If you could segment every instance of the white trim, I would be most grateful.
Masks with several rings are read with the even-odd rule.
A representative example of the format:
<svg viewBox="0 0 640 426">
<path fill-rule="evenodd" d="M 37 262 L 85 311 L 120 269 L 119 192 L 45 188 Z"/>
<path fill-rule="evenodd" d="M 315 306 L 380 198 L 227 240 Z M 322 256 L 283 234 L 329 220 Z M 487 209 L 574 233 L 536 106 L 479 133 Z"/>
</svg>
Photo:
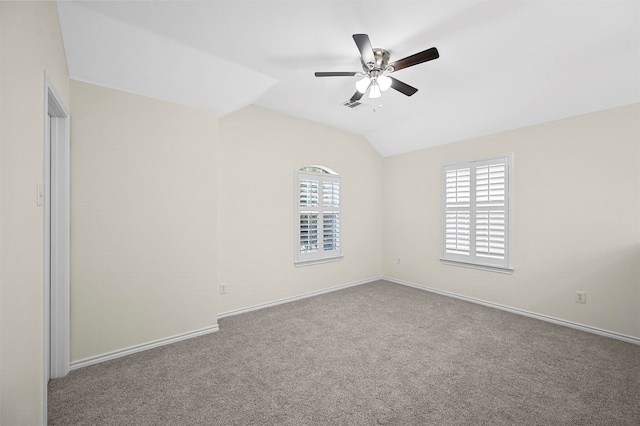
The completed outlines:
<svg viewBox="0 0 640 426">
<path fill-rule="evenodd" d="M 342 255 L 338 256 L 337 256 L 329 258 L 324 258 L 301 261 L 297 261 L 293 263 L 297 267 L 301 267 L 318 264 L 325 263 L 327 263 L 339 261 L 343 259 Z"/>
<path fill-rule="evenodd" d="M 48 110 L 48 93 L 45 81 L 45 91 L 43 137 L 44 141 L 43 148 L 43 182 L 38 189 L 38 205 L 42 206 L 43 226 L 43 233 L 42 237 L 43 245 L 43 274 L 42 278 L 43 282 L 43 318 L 44 374 L 44 384 L 45 390 L 50 379 L 50 358 L 51 360 L 50 348 L 51 342 L 50 337 L 50 319 L 51 315 L 50 304 L 51 269 L 50 262 L 50 215 L 46 213 L 50 211 L 49 202 L 50 204 L 49 196 L 44 195 L 49 193 L 50 181 L 50 147 L 51 143 L 50 138 L 50 118 Z"/>
<path fill-rule="evenodd" d="M 42 361 L 44 365 L 42 370 L 43 378 L 42 393 L 43 417 L 42 424 L 46 425 L 48 420 L 48 401 L 49 397 L 48 386 L 51 375 L 51 296 L 50 292 L 51 274 L 51 219 L 49 205 L 49 197 L 44 195 L 49 193 L 49 183 L 51 156 L 51 140 L 49 108 L 49 93 L 47 85 L 47 76 L 45 72 L 43 127 L 42 131 L 43 143 L 42 185 L 38 186 L 38 206 L 42 206 L 42 305 L 42 328 L 43 350 Z"/>
<path fill-rule="evenodd" d="M 461 295 L 454 293 L 433 288 L 405 281 L 383 276 L 381 279 L 394 283 L 411 287 L 446 296 L 493 308 L 528 317 L 564 326 L 599 335 L 635 344 L 640 346 L 640 338 L 635 337 L 622 334 L 561 319 L 499 304 Z"/>
<path fill-rule="evenodd" d="M 69 311 L 70 217 L 70 113 L 45 70 L 43 76 L 43 186 L 44 195 L 43 210 L 43 357 L 43 424 L 47 424 L 48 398 L 48 382 L 50 378 L 65 377 L 69 371 Z"/>
<path fill-rule="evenodd" d="M 513 269 L 497 267 L 495 266 L 490 266 L 478 264 L 461 262 L 444 259 L 440 259 L 441 263 L 444 264 L 469 268 L 474 269 L 483 270 L 492 272 L 496 272 L 506 274 L 513 274 L 514 270 Z"/>
<path fill-rule="evenodd" d="M 324 294 L 356 286 L 373 282 L 382 279 L 380 276 L 345 284 L 336 286 L 299 295 L 281 299 L 248 307 L 225 312 L 218 314 L 217 318 L 219 319 L 231 316 L 247 313 L 253 311 L 275 306 Z"/>
<path fill-rule="evenodd" d="M 69 301 L 70 259 L 70 132 L 69 113 L 49 80 L 47 86 L 49 99 L 48 105 L 51 116 L 51 176 L 50 187 L 52 196 L 50 204 L 51 212 L 50 232 L 51 238 L 50 245 L 55 248 L 51 253 L 51 267 L 50 271 L 51 281 L 50 305 L 51 349 L 51 378 L 64 377 L 69 373 L 69 350 L 70 343 L 69 319 L 70 305 Z"/>
<path fill-rule="evenodd" d="M 73 370 L 107 361 L 158 347 L 174 343 L 191 338 L 200 336 L 219 331 L 217 323 L 216 325 L 177 335 L 126 348 L 72 362 L 70 366 L 71 370 Z"/>
<path fill-rule="evenodd" d="M 514 154 L 511 152 L 507 153 L 488 156 L 479 158 L 475 158 L 472 160 L 460 161 L 447 163 L 442 166 L 444 168 L 455 166 L 461 163 L 475 163 L 491 161 L 500 158 L 511 157 L 512 161 Z"/>
</svg>

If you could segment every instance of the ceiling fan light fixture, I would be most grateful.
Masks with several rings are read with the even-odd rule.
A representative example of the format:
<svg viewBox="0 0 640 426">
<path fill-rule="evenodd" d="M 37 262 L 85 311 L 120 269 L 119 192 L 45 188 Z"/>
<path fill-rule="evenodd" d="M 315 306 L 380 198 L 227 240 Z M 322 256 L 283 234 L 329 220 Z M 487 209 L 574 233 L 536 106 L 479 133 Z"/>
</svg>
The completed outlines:
<svg viewBox="0 0 640 426">
<path fill-rule="evenodd" d="M 365 77 L 355 83 L 356 87 L 356 88 L 360 93 L 364 94 L 367 90 L 371 82 L 371 81 L 368 76 L 365 76 Z"/>
<path fill-rule="evenodd" d="M 370 93 L 369 91 L 369 98 L 373 99 L 380 98 L 381 96 L 381 91 L 379 86 L 376 81 L 372 81 Z"/>
<path fill-rule="evenodd" d="M 392 82 L 391 78 L 385 75 L 379 75 L 376 80 L 379 87 L 381 91 L 385 91 L 389 89 L 391 86 Z"/>
</svg>

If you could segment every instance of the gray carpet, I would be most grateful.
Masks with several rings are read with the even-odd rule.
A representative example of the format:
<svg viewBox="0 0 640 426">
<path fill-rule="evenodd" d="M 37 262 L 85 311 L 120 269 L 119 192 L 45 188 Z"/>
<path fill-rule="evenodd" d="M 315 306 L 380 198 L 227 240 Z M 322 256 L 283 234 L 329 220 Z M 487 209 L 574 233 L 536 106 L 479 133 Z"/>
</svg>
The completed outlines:
<svg viewBox="0 0 640 426">
<path fill-rule="evenodd" d="M 67 377 L 49 383 L 49 425 L 513 425 L 640 425 L 640 346 L 603 337 L 403 286 L 380 281 L 220 320 L 219 332 L 72 371 Z"/>
</svg>

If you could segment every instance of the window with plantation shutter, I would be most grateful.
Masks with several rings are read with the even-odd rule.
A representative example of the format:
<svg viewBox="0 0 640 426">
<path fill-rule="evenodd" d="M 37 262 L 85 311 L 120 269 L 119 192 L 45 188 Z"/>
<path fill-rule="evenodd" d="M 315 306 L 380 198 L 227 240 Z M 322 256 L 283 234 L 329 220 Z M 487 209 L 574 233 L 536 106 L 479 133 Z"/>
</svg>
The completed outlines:
<svg viewBox="0 0 640 426">
<path fill-rule="evenodd" d="M 512 166 L 511 154 L 499 157 L 448 165 L 443 167 L 443 249 L 442 260 L 447 263 L 474 266 L 506 272 L 511 272 L 511 242 L 512 238 L 511 225 L 511 185 L 510 178 Z"/>
<path fill-rule="evenodd" d="M 295 264 L 299 266 L 342 259 L 341 240 L 341 177 L 326 167 L 316 166 L 308 166 L 296 172 L 296 227 Z"/>
</svg>

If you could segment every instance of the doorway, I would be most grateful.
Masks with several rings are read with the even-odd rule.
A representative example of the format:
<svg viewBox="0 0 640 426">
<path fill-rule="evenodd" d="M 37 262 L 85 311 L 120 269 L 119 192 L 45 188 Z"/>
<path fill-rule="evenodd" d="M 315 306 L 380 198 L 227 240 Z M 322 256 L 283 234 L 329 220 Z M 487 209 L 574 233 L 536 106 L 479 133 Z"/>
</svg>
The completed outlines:
<svg viewBox="0 0 640 426">
<path fill-rule="evenodd" d="M 68 375 L 70 362 L 69 337 L 69 315 L 70 311 L 69 294 L 70 236 L 70 138 L 69 112 L 45 71 L 44 116 L 44 158 L 43 183 L 39 188 L 38 201 L 43 205 L 44 227 L 44 341 L 44 358 L 45 402 L 47 382 L 51 379 Z"/>
</svg>

